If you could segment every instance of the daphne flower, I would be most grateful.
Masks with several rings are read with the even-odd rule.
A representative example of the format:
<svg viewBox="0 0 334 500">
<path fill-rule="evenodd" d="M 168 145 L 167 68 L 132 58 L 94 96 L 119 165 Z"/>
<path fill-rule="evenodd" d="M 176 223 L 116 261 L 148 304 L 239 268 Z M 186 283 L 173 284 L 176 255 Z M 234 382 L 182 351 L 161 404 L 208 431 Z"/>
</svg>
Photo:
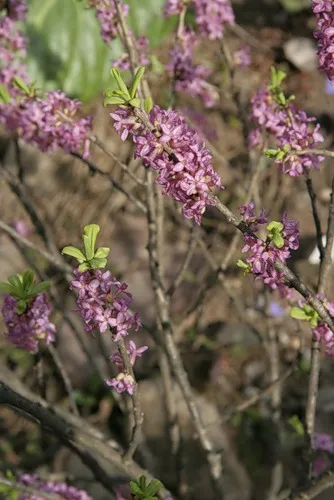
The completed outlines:
<svg viewBox="0 0 334 500">
<path fill-rule="evenodd" d="M 106 384 L 111 387 L 115 389 L 118 393 L 128 392 L 128 394 L 132 395 L 136 387 L 136 384 L 134 379 L 131 375 L 121 372 L 116 377 L 112 379 L 106 380 Z"/>
<path fill-rule="evenodd" d="M 334 19 L 333 2 L 330 0 L 313 0 L 313 9 L 317 22 L 318 28 L 315 32 L 314 35 L 318 43 L 318 49 L 317 53 L 319 57 L 319 66 L 327 75 L 330 82 L 334 83 Z"/>
<path fill-rule="evenodd" d="M 22 484 L 26 486 L 32 487 L 42 493 L 47 493 L 56 495 L 65 500 L 93 500 L 92 498 L 86 491 L 82 490 L 63 482 L 53 481 L 44 481 L 40 479 L 35 475 L 27 474 L 22 474 L 18 480 Z M 42 500 L 46 497 L 34 495 L 32 498 L 31 494 L 20 493 L 19 500 L 28 500 L 33 498 L 35 500 Z"/>
<path fill-rule="evenodd" d="M 29 352 L 35 352 L 37 351 L 40 340 L 44 340 L 47 345 L 55 340 L 55 325 L 49 321 L 49 316 L 52 310 L 45 293 L 40 293 L 31 299 L 24 313 L 18 314 L 17 309 L 17 299 L 10 295 L 5 295 L 4 304 L 2 310 L 3 317 L 8 331 L 5 334 L 9 341 L 17 347 L 25 350 Z"/>
<path fill-rule="evenodd" d="M 226 24 L 234 24 L 235 20 L 233 11 L 230 0 L 192 0 L 195 8 L 196 22 L 202 36 L 207 37 L 212 40 L 217 39 L 223 39 L 224 29 Z"/>
</svg>

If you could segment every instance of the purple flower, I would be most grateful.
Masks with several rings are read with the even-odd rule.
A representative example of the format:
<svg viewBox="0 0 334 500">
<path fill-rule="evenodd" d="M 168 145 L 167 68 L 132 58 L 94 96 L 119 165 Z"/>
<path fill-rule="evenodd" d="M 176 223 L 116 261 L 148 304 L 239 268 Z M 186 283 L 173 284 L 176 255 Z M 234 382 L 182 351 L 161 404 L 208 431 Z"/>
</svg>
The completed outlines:
<svg viewBox="0 0 334 500">
<path fill-rule="evenodd" d="M 284 264 L 291 254 L 290 250 L 296 250 L 299 245 L 299 233 L 298 222 L 288 219 L 286 214 L 283 214 L 281 221 L 283 227 L 280 233 L 283 240 L 283 245 L 279 248 L 269 239 L 264 241 L 248 234 L 244 235 L 245 244 L 241 252 L 249 254 L 245 260 L 249 264 L 250 268 L 256 279 L 263 279 L 264 283 L 269 286 L 272 290 L 278 289 L 282 296 L 286 296 L 288 290 L 284 282 L 284 276 L 275 269 L 274 265 L 277 260 L 281 260 Z M 253 211 L 254 205 L 251 201 L 249 205 L 243 206 L 239 209 L 244 216 L 245 222 L 249 225 L 253 232 L 258 232 L 259 226 L 267 222 L 263 209 L 257 218 Z"/>
<path fill-rule="evenodd" d="M 140 36 L 135 42 L 135 46 L 138 52 L 139 56 L 139 66 L 147 66 L 150 64 L 149 53 L 149 40 L 144 36 Z M 130 59 L 128 53 L 124 53 L 121 57 L 113 62 L 113 67 L 119 68 L 121 70 L 125 71 L 130 70 Z"/>
<path fill-rule="evenodd" d="M 28 474 L 24 474 L 17 480 L 24 485 L 32 487 L 42 493 L 46 493 L 58 495 L 65 500 L 93 500 L 91 496 L 85 491 L 69 485 L 67 483 L 52 481 L 44 481 L 40 479 L 35 475 Z M 32 498 L 31 494 L 20 493 L 19 500 L 43 500 L 45 497 L 34 495 Z"/>
<path fill-rule="evenodd" d="M 114 39 L 118 36 L 117 27 L 118 29 L 118 17 L 116 8 L 114 0 L 90 0 L 91 5 L 96 8 L 96 17 L 100 23 L 101 29 L 101 36 L 104 42 L 108 45 Z M 122 3 L 123 14 L 127 16 L 129 7 L 128 5 Z"/>
<path fill-rule="evenodd" d="M 130 360 L 132 367 L 135 363 L 137 357 L 141 357 L 144 352 L 148 349 L 148 346 L 143 346 L 139 348 L 137 348 L 135 342 L 130 340 L 127 350 Z M 119 352 L 117 351 L 110 356 L 110 359 L 119 367 L 123 370 L 125 368 L 123 360 Z"/>
<path fill-rule="evenodd" d="M 233 54 L 233 61 L 235 66 L 242 68 L 247 68 L 251 63 L 251 51 L 250 46 L 247 45 L 242 47 Z"/>
<path fill-rule="evenodd" d="M 10 295 L 5 296 L 2 312 L 7 329 L 6 335 L 9 341 L 17 347 L 25 350 L 29 352 L 37 352 L 39 341 L 42 340 L 47 344 L 55 340 L 55 325 L 49 321 L 49 316 L 51 312 L 51 307 L 45 293 L 40 293 L 31 299 L 26 309 L 22 314 L 18 314 L 17 309 L 17 299 Z"/>
<path fill-rule="evenodd" d="M 129 308 L 132 298 L 131 294 L 126 292 L 127 286 L 125 283 L 122 284 L 111 275 L 110 271 L 103 271 L 99 270 L 80 272 L 76 269 L 74 272 L 75 279 L 71 282 L 71 289 L 78 289 L 77 306 L 85 324 L 86 331 L 91 332 L 97 329 L 100 333 L 104 333 L 109 327 L 112 331 L 113 335 L 113 340 L 117 342 L 120 338 L 126 336 L 132 328 L 138 329 L 140 325 L 138 314 L 131 314 Z"/>
<path fill-rule="evenodd" d="M 316 118 L 307 116 L 305 112 L 300 110 L 290 102 L 285 108 L 280 107 L 266 88 L 263 88 L 258 91 L 251 100 L 252 108 L 250 116 L 252 120 L 256 123 L 257 127 L 249 138 L 249 144 L 251 148 L 260 144 L 261 129 L 272 135 L 276 139 L 279 149 L 289 145 L 291 150 L 296 151 L 314 148 L 318 142 L 325 140 L 319 132 L 320 125 L 312 126 Z M 281 172 L 286 173 L 293 177 L 302 175 L 304 171 L 313 168 L 319 170 L 319 164 L 325 157 L 313 154 L 309 154 L 298 155 L 287 153 L 282 160 L 275 160 Z"/>
<path fill-rule="evenodd" d="M 128 394 L 132 395 L 136 387 L 136 383 L 133 377 L 129 374 L 123 373 L 125 372 L 120 372 L 117 376 L 117 377 L 107 380 L 106 379 L 106 384 L 111 387 L 115 389 L 118 393 L 128 392 Z"/>
<path fill-rule="evenodd" d="M 140 157 L 146 166 L 150 166 L 159 173 L 156 182 L 163 186 L 163 194 L 168 194 L 183 205 L 182 213 L 187 218 L 192 218 L 199 224 L 207 206 L 215 204 L 210 196 L 210 192 L 213 187 L 222 188 L 221 181 L 218 175 L 214 170 L 211 163 L 211 155 L 198 135 L 186 122 L 184 118 L 175 111 L 167 111 L 155 105 L 147 118 L 154 127 L 154 133 L 146 128 L 132 113 L 131 109 L 118 108 L 111 116 L 115 121 L 115 129 L 124 141 L 130 133 L 136 146 L 135 157 Z M 171 147 L 175 153 L 172 158 L 164 149 L 165 144 Z"/>
<path fill-rule="evenodd" d="M 331 83 L 334 83 L 334 21 L 333 2 L 330 0 L 313 0 L 313 11 L 315 15 L 318 27 L 317 31 L 314 32 L 314 36 L 317 40 L 318 45 L 318 49 L 317 53 L 319 58 L 319 67 L 326 73 L 328 78 Z"/>
<path fill-rule="evenodd" d="M 234 24 L 235 21 L 233 9 L 229 0 L 192 0 L 195 8 L 196 21 L 201 35 L 210 39 L 211 40 L 223 38 L 224 28 L 225 24 Z"/>
<path fill-rule="evenodd" d="M 270 316 L 279 318 L 284 316 L 286 313 L 286 309 L 283 308 L 278 302 L 272 301 L 269 305 L 269 312 Z"/>
<path fill-rule="evenodd" d="M 171 49 L 169 53 L 172 59 L 167 68 L 175 82 L 175 87 L 176 91 L 185 93 L 195 97 L 200 97 L 203 101 L 206 107 L 213 107 L 217 102 L 219 97 L 217 91 L 206 81 L 211 74 L 211 70 L 201 65 L 194 64 L 193 59 L 193 52 L 195 47 L 198 43 L 195 34 L 192 30 L 184 30 L 176 45 Z"/>
<path fill-rule="evenodd" d="M 334 81 L 332 84 L 327 78 L 325 86 L 325 93 L 328 95 L 334 95 Z"/>
<path fill-rule="evenodd" d="M 8 17 L 15 21 L 21 21 L 25 20 L 27 12 L 27 7 L 25 3 L 25 0 L 7 0 L 7 4 L 6 5 L 8 13 Z"/>
<path fill-rule="evenodd" d="M 166 0 L 164 7 L 164 17 L 168 17 L 172 15 L 180 14 L 184 6 L 184 0 Z"/>
<path fill-rule="evenodd" d="M 5 125 L 8 130 L 17 131 L 23 139 L 27 142 L 35 144 L 43 151 L 47 151 L 52 152 L 59 148 L 63 149 L 66 152 L 78 151 L 83 150 L 86 158 L 89 154 L 89 136 L 91 132 L 92 122 L 92 117 L 75 119 L 75 114 L 80 110 L 81 104 L 78 100 L 69 99 L 62 91 L 53 91 L 47 93 L 44 98 L 34 98 L 22 97 L 19 103 L 13 103 L 0 105 L 0 121 Z"/>
<path fill-rule="evenodd" d="M 334 442 L 333 438 L 329 434 L 323 433 L 316 433 L 313 435 L 312 442 L 312 448 L 315 450 L 319 450 L 326 451 L 330 453 L 334 453 Z"/>
</svg>

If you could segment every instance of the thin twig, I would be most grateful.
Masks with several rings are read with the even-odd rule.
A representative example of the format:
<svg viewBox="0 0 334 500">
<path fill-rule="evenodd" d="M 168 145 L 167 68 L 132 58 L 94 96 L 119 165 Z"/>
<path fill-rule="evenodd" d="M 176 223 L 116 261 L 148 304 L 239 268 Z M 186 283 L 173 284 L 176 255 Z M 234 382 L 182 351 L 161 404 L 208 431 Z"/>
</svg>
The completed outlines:
<svg viewBox="0 0 334 500">
<path fill-rule="evenodd" d="M 64 386 L 68 395 L 71 409 L 74 414 L 78 416 L 80 415 L 79 411 L 74 399 L 73 393 L 73 389 L 72 384 L 65 368 L 60 358 L 56 349 L 53 345 L 49 344 L 46 348 L 50 355 L 64 384 Z"/>
<path fill-rule="evenodd" d="M 305 172 L 305 177 L 307 189 L 310 199 L 312 210 L 314 222 L 316 230 L 316 237 L 317 245 L 319 250 L 320 258 L 320 262 L 322 262 L 324 255 L 324 248 L 322 240 L 322 232 L 321 223 L 317 208 L 316 199 L 316 195 L 314 191 L 313 186 L 312 180 L 309 174 L 309 172 Z"/>
<path fill-rule="evenodd" d="M 198 228 L 192 227 L 187 250 L 183 262 L 172 284 L 166 294 L 171 297 L 178 288 L 184 279 L 184 275 L 189 265 L 194 252 L 198 243 L 198 237 L 199 235 Z"/>
<path fill-rule="evenodd" d="M 123 456 L 123 457 L 126 462 L 132 459 L 132 457 L 140 441 L 141 437 L 141 431 L 143 423 L 143 413 L 141 409 L 138 385 L 137 383 L 136 386 L 131 397 L 133 405 L 133 409 L 134 423 L 133 427 L 131 440 L 128 447 Z M 122 337 L 117 343 L 118 348 L 121 356 L 123 360 L 126 372 L 131 376 L 135 382 L 135 376 L 126 347 Z"/>
<path fill-rule="evenodd" d="M 89 160 L 83 158 L 81 154 L 72 152 L 71 155 L 79 159 L 88 166 L 92 173 L 97 173 L 102 176 L 108 179 L 112 187 L 119 191 L 135 204 L 137 208 L 145 214 L 146 212 L 146 208 L 144 204 L 130 192 L 125 189 L 122 185 L 113 179 L 109 173 L 102 170 Z"/>
<path fill-rule="evenodd" d="M 305 419 L 308 442 L 309 454 L 311 451 L 311 440 L 314 430 L 317 400 L 319 380 L 320 370 L 320 344 L 313 336 L 312 340 L 311 353 L 311 367 L 309 381 L 307 401 Z M 330 200 L 328 218 L 327 241 L 323 259 L 319 271 L 318 292 L 320 296 L 326 294 L 326 289 L 331 268 L 333 263 L 331 255 L 334 241 L 334 177 L 332 183 L 332 190 Z M 333 327 L 330 328 L 334 331 Z"/>
<path fill-rule="evenodd" d="M 327 472 L 319 478 L 302 490 L 304 491 L 297 493 L 290 493 L 286 496 L 280 498 L 279 500 L 311 500 L 317 497 L 322 493 L 330 488 L 334 487 L 334 471 L 332 470 Z"/>
<path fill-rule="evenodd" d="M 324 156 L 332 158 L 334 158 L 334 151 L 332 151 L 325 149 L 319 149 L 311 148 L 313 149 L 309 149 L 297 150 L 289 151 L 288 153 L 289 157 L 291 155 L 301 156 L 307 154 L 311 154 Z"/>
</svg>

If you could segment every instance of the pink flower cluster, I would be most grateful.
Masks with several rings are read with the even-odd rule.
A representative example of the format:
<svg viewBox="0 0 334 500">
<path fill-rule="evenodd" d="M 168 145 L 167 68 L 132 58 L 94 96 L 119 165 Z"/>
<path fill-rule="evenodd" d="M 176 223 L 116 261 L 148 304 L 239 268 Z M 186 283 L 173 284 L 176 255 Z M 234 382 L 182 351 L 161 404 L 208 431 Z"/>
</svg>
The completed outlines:
<svg viewBox="0 0 334 500">
<path fill-rule="evenodd" d="M 145 67 L 150 64 L 149 53 L 149 40 L 145 36 L 141 36 L 133 42 L 137 50 L 139 57 L 139 66 Z M 130 59 L 128 53 L 124 53 L 121 57 L 113 62 L 113 66 L 123 71 L 130 70 Z"/>
<path fill-rule="evenodd" d="M 84 321 L 86 331 L 93 332 L 96 330 L 103 333 L 110 329 L 112 333 L 112 340 L 117 343 L 121 339 L 128 336 L 130 329 L 138 330 L 140 323 L 138 313 L 132 314 L 129 310 L 132 299 L 132 295 L 126 291 L 127 285 L 116 280 L 109 271 L 95 270 L 91 270 L 80 273 L 77 269 L 74 273 L 75 278 L 71 283 L 71 289 L 75 289 L 78 293 L 77 300 L 78 309 Z M 123 361 L 119 352 L 112 354 L 111 358 L 119 369 L 119 374 L 114 378 L 105 382 L 110 386 L 120 393 L 126 391 L 131 395 L 136 387 L 135 381 L 131 375 L 126 373 Z M 131 364 L 133 365 L 137 357 L 147 350 L 147 345 L 137 349 L 135 342 L 130 341 L 127 349 Z"/>
<path fill-rule="evenodd" d="M 247 68 L 251 63 L 251 50 L 249 45 L 245 45 L 233 53 L 233 62 L 236 67 L 245 68 Z"/>
<path fill-rule="evenodd" d="M 207 37 L 211 40 L 223 38 L 224 30 L 224 26 L 227 24 L 234 24 L 235 20 L 234 14 L 230 0 L 193 0 L 195 9 L 196 19 L 200 34 L 204 37 Z"/>
<path fill-rule="evenodd" d="M 298 222 L 293 220 L 288 219 L 286 214 L 283 214 L 281 221 L 283 228 L 281 234 L 284 241 L 283 247 L 279 248 L 268 238 L 264 241 L 248 234 L 244 236 L 245 244 L 241 252 L 249 254 L 245 259 L 256 279 L 263 279 L 264 283 L 269 286 L 272 290 L 278 289 L 282 296 L 287 296 L 288 290 L 284 282 L 284 276 L 274 268 L 274 263 L 279 260 L 285 263 L 291 254 L 291 250 L 296 250 L 299 246 L 299 233 Z M 263 209 L 257 217 L 254 213 L 254 205 L 252 202 L 248 205 L 240 207 L 240 211 L 251 230 L 255 233 L 259 230 L 259 226 L 265 224 L 269 220 L 265 217 Z"/>
<path fill-rule="evenodd" d="M 251 134 L 249 138 L 249 145 L 251 148 L 261 145 L 262 141 L 262 133 L 266 132 L 275 138 L 280 149 L 288 145 L 292 151 L 301 151 L 305 149 L 312 149 L 319 142 L 324 141 L 323 136 L 319 133 L 320 125 L 317 123 L 315 127 L 311 124 L 317 120 L 313 117 L 308 117 L 304 111 L 298 109 L 295 105 L 288 103 L 286 107 L 279 106 L 267 88 L 261 88 L 253 97 L 251 101 L 252 107 L 250 117 L 258 127 Z M 324 159 L 322 156 L 311 154 L 298 155 L 287 153 L 282 160 L 275 160 L 281 172 L 288 174 L 293 177 L 302 175 L 304 171 L 313 168 L 318 170 L 320 162 Z"/>
<path fill-rule="evenodd" d="M 334 84 L 334 17 L 333 0 L 313 0 L 313 11 L 316 17 L 318 29 L 314 34 L 315 38 L 317 39 L 318 47 L 319 64 L 321 69 L 326 72 L 329 80 Z"/>
<path fill-rule="evenodd" d="M 317 327 L 312 329 L 312 333 L 315 339 L 319 342 L 323 343 L 325 348 L 325 352 L 330 356 L 334 357 L 334 333 L 329 327 L 326 323 L 319 321 Z M 327 301 L 324 297 L 319 297 L 323 302 L 329 313 L 334 318 L 334 302 Z"/>
<path fill-rule="evenodd" d="M 6 6 L 7 10 L 7 13 L 8 17 L 9 17 L 15 21 L 21 21 L 25 20 L 27 12 L 27 7 L 25 3 L 25 0 L 7 0 Z"/>
<path fill-rule="evenodd" d="M 47 93 L 43 98 L 33 97 L 24 97 L 18 102 L 0 105 L 0 123 L 2 122 L 9 131 L 18 132 L 21 138 L 30 143 L 35 144 L 43 151 L 54 151 L 58 148 L 62 149 L 66 152 L 78 151 L 83 150 L 83 156 L 88 158 L 90 143 L 89 136 L 91 132 L 92 122 L 92 117 L 75 119 L 74 115 L 81 108 L 81 103 L 77 100 L 73 100 L 69 98 L 61 91 L 53 91 Z"/>
<path fill-rule="evenodd" d="M 10 17 L 6 16 L 0 17 L 0 84 L 8 88 L 9 93 L 15 95 L 18 91 L 13 85 L 13 79 L 15 75 L 25 80 L 27 79 L 27 71 L 22 61 L 26 54 L 27 41 L 20 31 L 17 30 L 16 25 Z"/>
<path fill-rule="evenodd" d="M 47 493 L 57 495 L 65 500 L 93 500 L 91 496 L 85 491 L 69 485 L 65 483 L 61 482 L 51 481 L 44 481 L 40 479 L 35 475 L 28 474 L 24 474 L 19 477 L 19 482 L 25 486 L 32 487 L 42 493 Z M 20 500 L 42 500 L 46 497 L 35 495 L 32 498 L 31 494 L 21 493 L 19 497 Z"/>
<path fill-rule="evenodd" d="M 164 13 L 165 17 L 168 17 L 173 15 L 180 14 L 183 8 L 184 4 L 184 0 L 166 0 L 166 2 L 164 8 Z"/>
<path fill-rule="evenodd" d="M 120 107 L 110 115 L 115 121 L 114 127 L 124 141 L 130 133 L 136 146 L 135 156 L 141 158 L 146 166 L 150 166 L 158 172 L 157 183 L 163 186 L 163 193 L 171 196 L 183 205 L 182 212 L 186 218 L 193 219 L 199 224 L 207 206 L 216 204 L 210 197 L 211 188 L 215 187 L 222 189 L 220 177 L 213 169 L 211 161 L 211 155 L 198 135 L 186 122 L 184 118 L 175 111 L 167 111 L 155 105 L 147 117 L 147 119 L 154 127 L 153 131 L 147 129 L 133 113 L 131 109 Z M 175 154 L 170 156 L 164 149 L 164 145 L 171 147 Z"/>
<path fill-rule="evenodd" d="M 333 438 L 329 434 L 323 433 L 315 433 L 312 438 L 312 449 L 316 452 L 318 452 L 312 464 L 312 471 L 314 476 L 318 476 L 326 471 L 331 465 L 331 460 L 329 455 L 334 455 L 334 442 Z"/>
<path fill-rule="evenodd" d="M 40 293 L 31 299 L 26 310 L 22 314 L 18 314 L 17 309 L 17 299 L 10 295 L 5 296 L 2 312 L 7 329 L 6 335 L 9 341 L 17 347 L 25 350 L 29 352 L 37 352 L 39 341 L 43 339 L 47 345 L 55 340 L 55 325 L 49 321 L 49 316 L 52 310 L 45 293 Z"/>
<path fill-rule="evenodd" d="M 224 27 L 227 24 L 234 24 L 235 20 L 234 14 L 230 0 L 191 0 L 186 3 L 191 3 L 194 5 L 196 21 L 200 34 L 204 37 L 212 40 L 217 39 L 223 39 Z M 164 15 L 167 16 L 178 14 L 182 11 L 184 4 L 184 0 L 167 0 L 164 9 Z"/>
<path fill-rule="evenodd" d="M 206 81 L 211 74 L 211 70 L 201 65 L 196 65 L 193 60 L 193 51 L 198 42 L 195 34 L 192 30 L 184 31 L 178 41 L 170 51 L 171 61 L 167 66 L 167 69 L 171 74 L 175 82 L 175 91 L 182 92 L 188 94 L 194 97 L 200 97 L 203 101 L 206 107 L 212 107 L 217 103 L 218 97 L 218 92 Z"/>
<path fill-rule="evenodd" d="M 114 0 L 90 0 L 91 5 L 96 8 L 96 16 L 100 24 L 101 28 L 101 36 L 104 42 L 108 45 L 114 39 L 118 36 L 118 19 L 117 12 Z M 125 16 L 128 14 L 129 6 L 126 4 L 122 4 L 123 13 Z"/>
</svg>

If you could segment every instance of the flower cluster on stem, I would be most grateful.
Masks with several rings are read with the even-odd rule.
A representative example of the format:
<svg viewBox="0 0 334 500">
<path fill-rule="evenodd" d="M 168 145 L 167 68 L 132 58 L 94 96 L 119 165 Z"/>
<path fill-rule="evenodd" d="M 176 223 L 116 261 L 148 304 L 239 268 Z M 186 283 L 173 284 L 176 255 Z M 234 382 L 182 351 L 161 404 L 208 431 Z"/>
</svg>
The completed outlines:
<svg viewBox="0 0 334 500">
<path fill-rule="evenodd" d="M 267 150 L 274 152 L 275 161 L 282 173 L 286 173 L 293 177 L 302 175 L 306 171 L 312 169 L 319 170 L 319 164 L 324 158 L 318 155 L 309 153 L 301 154 L 294 154 L 295 150 L 296 152 L 314 148 L 317 143 L 324 141 L 323 136 L 319 133 L 320 124 L 313 125 L 317 118 L 312 117 L 308 117 L 306 113 L 298 108 L 289 101 L 283 106 L 278 103 L 269 89 L 265 87 L 256 92 L 251 101 L 251 111 L 250 116 L 257 128 L 252 131 L 249 138 L 249 145 L 251 148 L 263 145 L 263 134 L 265 133 L 274 138 L 280 150 Z"/>
<path fill-rule="evenodd" d="M 200 97 L 203 101 L 206 107 L 212 107 L 217 103 L 218 97 L 218 93 L 207 81 L 212 71 L 202 65 L 196 65 L 193 60 L 193 52 L 198 42 L 195 33 L 191 30 L 184 30 L 178 38 L 177 42 L 170 51 L 171 60 L 167 67 L 167 69 L 171 74 L 175 82 L 175 91 L 182 92 L 188 94 L 194 97 Z"/>
<path fill-rule="evenodd" d="M 141 110 L 139 115 L 144 117 L 145 124 L 131 108 L 121 106 L 110 115 L 114 120 L 114 127 L 124 141 L 130 134 L 136 147 L 135 156 L 141 158 L 146 166 L 152 167 L 158 174 L 156 182 L 163 186 L 163 193 L 171 196 L 183 205 L 182 212 L 186 218 L 193 219 L 199 224 L 207 206 L 216 204 L 210 197 L 212 187 L 222 188 L 220 177 L 213 169 L 211 161 L 211 155 L 198 135 L 186 122 L 184 118 L 176 112 L 171 110 L 165 110 L 156 105 L 148 114 Z M 172 149 L 173 154 L 167 153 L 165 145 Z"/>
<path fill-rule="evenodd" d="M 334 15 L 333 0 L 313 0 L 312 4 L 317 23 L 318 28 L 314 33 L 315 38 L 317 39 L 318 47 L 319 66 L 327 75 L 330 82 L 334 84 Z"/>
<path fill-rule="evenodd" d="M 283 274 L 276 270 L 274 265 L 277 260 L 281 260 L 284 264 L 291 254 L 291 250 L 296 250 L 299 246 L 299 233 L 298 222 L 293 220 L 288 219 L 286 214 L 283 214 L 280 222 L 273 221 L 266 226 L 267 232 L 267 237 L 265 241 L 257 237 L 256 233 L 260 230 L 260 226 L 269 222 L 263 211 L 263 209 L 257 217 L 254 213 L 254 205 L 252 201 L 250 204 L 241 207 L 240 211 L 245 221 L 254 235 L 248 234 L 244 235 L 245 244 L 241 253 L 247 253 L 246 261 L 238 261 L 238 265 L 254 275 L 255 279 L 262 279 L 267 286 L 272 290 L 278 290 L 282 296 L 287 296 L 289 291 L 285 283 Z"/>
<path fill-rule="evenodd" d="M 29 82 L 26 67 L 23 63 L 23 59 L 26 55 L 26 39 L 16 28 L 16 24 L 7 15 L 0 19 L 0 54 L 1 58 L 0 73 L 0 122 L 8 131 L 16 133 L 27 142 L 37 145 L 43 151 L 52 152 L 59 148 L 66 152 L 83 151 L 83 157 L 89 157 L 90 137 L 92 126 L 92 117 L 78 118 L 74 116 L 80 111 L 81 103 L 77 100 L 70 99 L 62 91 L 54 91 L 46 93 L 42 98 L 38 96 L 35 88 Z"/>
<path fill-rule="evenodd" d="M 24 21 L 26 17 L 27 12 L 27 8 L 25 0 L 7 0 L 6 7 L 7 9 L 7 13 L 8 17 L 15 21 Z"/>
<path fill-rule="evenodd" d="M 2 313 L 7 330 L 5 334 L 8 340 L 17 347 L 33 353 L 38 350 L 39 343 L 42 339 L 47 345 L 55 340 L 55 325 L 50 322 L 49 316 L 51 312 L 51 307 L 45 293 L 40 293 L 30 300 L 25 311 L 21 313 L 18 312 L 18 299 L 9 294 L 5 296 Z"/>
<path fill-rule="evenodd" d="M 100 24 L 101 30 L 101 36 L 104 42 L 108 44 L 118 36 L 118 20 L 117 11 L 114 0 L 90 0 L 91 6 L 95 7 L 96 11 L 96 16 Z M 122 4 L 123 14 L 126 16 L 128 13 L 129 8 L 128 4 Z"/>
<path fill-rule="evenodd" d="M 123 339 L 128 336 L 131 330 L 137 331 L 140 326 L 139 315 L 130 311 L 132 296 L 127 290 L 128 286 L 114 278 L 110 271 L 104 269 L 107 261 L 106 257 L 109 253 L 109 248 L 99 248 L 95 251 L 95 242 L 100 229 L 98 225 L 93 224 L 85 226 L 83 238 L 85 251 L 74 247 L 64 247 L 63 253 L 75 257 L 81 264 L 74 272 L 74 278 L 71 283 L 71 288 L 77 291 L 77 310 L 80 314 L 84 322 L 86 331 L 93 333 L 97 331 L 100 335 L 110 330 L 112 339 L 119 350 L 110 357 L 117 367 L 119 372 L 117 376 L 105 382 L 119 393 L 127 391 L 132 396 L 136 386 L 132 368 L 137 358 L 141 356 L 149 347 L 143 346 L 137 349 L 135 342 L 131 340 L 127 348 Z"/>
<path fill-rule="evenodd" d="M 199 31 L 202 36 L 211 40 L 219 39 L 223 38 L 225 25 L 230 24 L 234 24 L 235 20 L 234 14 L 230 0 L 190 0 L 186 2 L 183 0 L 167 0 L 165 4 L 164 11 L 165 16 L 168 16 L 181 13 L 185 3 L 193 5 L 195 12 L 195 18 Z"/>
<path fill-rule="evenodd" d="M 32 487 L 42 493 L 47 493 L 56 495 L 66 500 L 92 500 L 92 498 L 86 491 L 79 489 L 64 482 L 54 481 L 49 480 L 47 481 L 41 480 L 37 475 L 33 475 L 25 473 L 21 475 L 19 479 L 19 483 L 26 486 Z M 27 500 L 32 498 L 31 494 L 20 493 L 19 500 Z M 43 500 L 44 496 L 40 496 L 34 495 L 34 500 Z"/>
</svg>

